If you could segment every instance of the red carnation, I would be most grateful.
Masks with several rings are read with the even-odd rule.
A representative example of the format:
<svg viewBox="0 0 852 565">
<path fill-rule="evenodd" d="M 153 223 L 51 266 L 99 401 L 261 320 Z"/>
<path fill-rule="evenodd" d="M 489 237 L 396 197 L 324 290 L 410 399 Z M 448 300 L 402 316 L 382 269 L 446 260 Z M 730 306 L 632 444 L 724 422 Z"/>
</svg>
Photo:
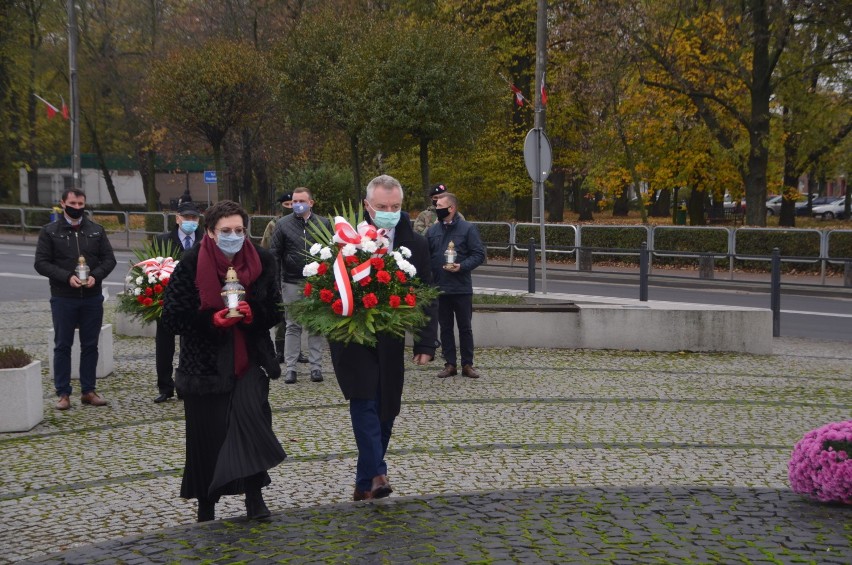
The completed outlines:
<svg viewBox="0 0 852 565">
<path fill-rule="evenodd" d="M 161 299 L 159 300 L 158 301 L 158 305 L 161 306 L 163 305 L 163 300 Z"/>
<path fill-rule="evenodd" d="M 304 296 L 309 298 L 312 292 L 312 286 L 310 283 L 306 283 L 304 287 Z"/>
<path fill-rule="evenodd" d="M 166 286 L 169 284 L 170 280 L 170 278 L 166 277 L 161 280 L 161 284 L 164 286 Z"/>
<path fill-rule="evenodd" d="M 407 294 L 405 297 L 405 301 L 410 307 L 414 307 L 416 304 L 416 299 L 415 295 L 411 294 Z"/>
<path fill-rule="evenodd" d="M 392 278 L 390 274 L 386 270 L 381 270 L 375 275 L 378 281 L 383 284 L 389 284 Z"/>
<path fill-rule="evenodd" d="M 145 298 L 143 295 L 138 295 L 136 298 L 139 303 L 141 304 L 144 302 Z"/>
<path fill-rule="evenodd" d="M 344 260 L 345 264 L 349 265 L 353 265 L 358 263 L 359 262 L 359 258 L 355 255 L 351 255 L 344 258 Z"/>
<path fill-rule="evenodd" d="M 362 279 L 359 282 L 362 287 L 366 287 L 371 281 L 372 283 L 372 278 L 369 276 L 367 276 Z"/>
<path fill-rule="evenodd" d="M 322 289 L 319 294 L 319 299 L 326 303 L 331 303 L 335 294 L 330 290 L 326 289 Z"/>
<path fill-rule="evenodd" d="M 320 263 L 317 270 L 317 274 L 320 275 L 325 275 L 327 272 L 328 268 L 326 263 Z"/>
<path fill-rule="evenodd" d="M 158 284 L 154 286 L 154 293 L 159 294 L 163 292 L 163 286 L 159 284 Z"/>
<path fill-rule="evenodd" d="M 148 288 L 145 288 L 144 292 L 146 296 L 152 296 L 153 294 L 153 289 L 150 287 L 146 287 Z"/>
<path fill-rule="evenodd" d="M 144 297 L 143 304 L 146 308 L 147 307 L 151 306 L 153 303 L 153 299 L 149 298 L 151 297 L 146 297 L 145 299 Z"/>
<path fill-rule="evenodd" d="M 365 308 L 369 309 L 375 307 L 378 303 L 378 299 L 374 293 L 368 293 L 363 297 L 362 302 Z"/>
<path fill-rule="evenodd" d="M 397 295 L 391 295 L 389 298 L 389 305 L 393 308 L 397 308 L 400 306 L 401 300 L 399 296 Z"/>
<path fill-rule="evenodd" d="M 406 275 L 403 271 L 399 270 L 395 272 L 395 275 L 397 279 L 400 283 L 406 283 L 407 279 Z"/>
<path fill-rule="evenodd" d="M 342 300 L 338 299 L 333 302 L 331 306 L 334 313 L 340 315 L 341 315 L 343 311 L 343 307 Z"/>
<path fill-rule="evenodd" d="M 384 260 L 379 257 L 375 257 L 370 260 L 371 262 L 372 268 L 376 269 L 377 270 L 383 270 L 385 267 Z"/>
</svg>

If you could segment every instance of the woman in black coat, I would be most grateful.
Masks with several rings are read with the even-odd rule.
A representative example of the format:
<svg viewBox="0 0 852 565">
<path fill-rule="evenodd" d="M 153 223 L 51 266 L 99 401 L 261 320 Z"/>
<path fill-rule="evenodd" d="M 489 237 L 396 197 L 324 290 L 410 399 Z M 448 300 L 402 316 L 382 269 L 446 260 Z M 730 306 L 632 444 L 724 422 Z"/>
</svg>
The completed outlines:
<svg viewBox="0 0 852 565">
<path fill-rule="evenodd" d="M 280 319 L 278 307 L 280 300 L 274 259 L 270 253 L 246 240 L 247 214 L 236 202 L 221 201 L 205 212 L 206 231 L 200 244 L 186 251 L 174 272 L 165 293 L 161 323 L 170 331 L 183 337 L 175 380 L 176 388 L 184 400 L 186 424 L 186 459 L 180 497 L 198 499 L 198 522 L 215 518 L 215 504 L 222 495 L 244 493 L 248 518 L 262 518 L 270 515 L 261 495 L 261 488 L 271 483 L 267 471 L 287 457 L 272 429 L 271 410 L 268 401 L 269 379 L 281 376 L 269 331 Z M 241 317 L 230 317 L 221 293 L 228 267 L 233 267 L 246 291 L 245 299 L 237 304 Z"/>
</svg>

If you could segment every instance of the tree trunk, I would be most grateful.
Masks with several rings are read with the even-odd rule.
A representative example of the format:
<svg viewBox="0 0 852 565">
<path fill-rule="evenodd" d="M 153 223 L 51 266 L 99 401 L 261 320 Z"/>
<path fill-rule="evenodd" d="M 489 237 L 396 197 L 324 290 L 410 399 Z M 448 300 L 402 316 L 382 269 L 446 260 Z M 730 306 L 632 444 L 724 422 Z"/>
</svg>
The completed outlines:
<svg viewBox="0 0 852 565">
<path fill-rule="evenodd" d="M 251 133 L 247 128 L 243 128 L 241 132 L 241 174 L 240 191 L 243 207 L 247 210 L 251 209 L 251 202 L 253 194 L 252 148 Z"/>
<path fill-rule="evenodd" d="M 429 140 L 422 138 L 420 140 L 420 165 L 421 179 L 422 193 L 425 199 L 427 205 L 431 203 L 431 199 L 429 194 L 430 180 L 429 158 L 428 147 Z"/>
<path fill-rule="evenodd" d="M 117 195 L 111 173 L 107 165 L 104 154 L 102 150 L 97 132 L 94 127 L 88 114 L 84 114 L 85 122 L 93 144 L 101 173 L 103 177 L 114 208 L 116 210 L 121 210 L 122 208 Z M 120 224 L 124 226 L 124 216 L 119 214 L 118 219 Z"/>
<path fill-rule="evenodd" d="M 706 224 L 706 221 L 704 211 L 704 199 L 705 193 L 693 188 L 687 205 L 689 220 L 689 224 L 693 226 L 702 226 Z"/>
<path fill-rule="evenodd" d="M 668 215 L 671 208 L 672 198 L 672 191 L 666 188 L 656 191 L 656 198 L 651 208 L 651 215 L 655 217 L 665 217 Z"/>
<path fill-rule="evenodd" d="M 680 187 L 675 187 L 673 190 L 672 201 L 671 212 L 671 216 L 672 224 L 676 224 L 676 217 L 678 208 L 680 203 L 678 198 Z"/>
<path fill-rule="evenodd" d="M 222 164 L 221 141 L 217 143 L 212 144 L 212 146 L 214 157 L 214 166 L 217 178 L 217 192 L 218 200 L 227 199 L 231 199 L 230 191 L 222 187 L 224 178 L 224 172 L 222 169 Z"/>
<path fill-rule="evenodd" d="M 565 171 L 554 171 L 550 176 L 551 186 L 548 210 L 549 222 L 562 222 L 564 219 L 564 199 Z"/>
<path fill-rule="evenodd" d="M 267 166 L 267 162 L 265 158 L 261 156 L 255 155 L 253 168 L 255 177 L 257 180 L 257 213 L 266 213 L 272 215 L 276 215 L 274 192 L 268 178 Z"/>
<path fill-rule="evenodd" d="M 360 166 L 359 143 L 358 137 L 355 135 L 349 135 L 350 144 L 351 160 L 351 165 L 353 177 L 353 202 L 357 203 L 361 201 L 363 197 L 361 192 L 365 189 L 362 185 Z"/>
<path fill-rule="evenodd" d="M 626 217 L 629 213 L 629 188 L 625 187 L 614 201 L 612 215 L 614 217 Z"/>
<path fill-rule="evenodd" d="M 766 226 L 766 207 L 762 204 L 766 202 L 770 120 L 769 104 L 772 93 L 769 45 L 771 32 L 768 17 L 767 0 L 751 0 L 754 45 L 752 53 L 751 108 L 749 135 L 750 147 L 745 181 L 747 202 L 751 203 L 746 210 L 746 223 L 750 225 Z"/>
<path fill-rule="evenodd" d="M 146 200 L 146 209 L 151 212 L 159 210 L 159 200 L 160 196 L 156 186 L 156 167 L 155 163 L 156 157 L 156 153 L 153 149 L 143 150 L 140 154 L 140 159 L 142 166 L 142 177 Z"/>
<path fill-rule="evenodd" d="M 593 212 L 596 206 L 594 194 L 589 192 L 585 192 L 581 195 L 580 202 L 580 208 L 578 220 L 581 221 L 594 221 Z"/>
</svg>

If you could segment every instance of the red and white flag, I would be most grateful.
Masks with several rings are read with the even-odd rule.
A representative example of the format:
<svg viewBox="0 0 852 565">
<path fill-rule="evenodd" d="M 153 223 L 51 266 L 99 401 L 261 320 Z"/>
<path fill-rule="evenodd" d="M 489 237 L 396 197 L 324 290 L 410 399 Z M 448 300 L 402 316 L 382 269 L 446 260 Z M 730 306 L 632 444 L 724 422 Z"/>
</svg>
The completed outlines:
<svg viewBox="0 0 852 565">
<path fill-rule="evenodd" d="M 35 94 L 34 95 L 35 97 L 46 105 L 48 119 L 52 119 L 57 113 L 60 113 L 60 109 L 53 105 L 43 98 Z M 64 118 L 68 110 L 63 111 L 63 116 Z"/>
<path fill-rule="evenodd" d="M 540 91 L 540 97 L 541 103 L 544 107 L 546 105 L 548 100 L 547 95 L 545 79 L 545 74 L 543 71 L 542 75 Z"/>
<path fill-rule="evenodd" d="M 61 112 L 64 119 L 67 120 L 69 119 L 69 110 L 67 105 L 64 100 L 64 97 L 61 97 L 62 103 L 62 105 Z"/>
<path fill-rule="evenodd" d="M 519 88 L 518 88 L 513 84 L 509 83 L 510 88 L 514 94 L 516 104 L 519 106 L 523 106 L 523 101 L 524 103 L 525 98 Z"/>
</svg>

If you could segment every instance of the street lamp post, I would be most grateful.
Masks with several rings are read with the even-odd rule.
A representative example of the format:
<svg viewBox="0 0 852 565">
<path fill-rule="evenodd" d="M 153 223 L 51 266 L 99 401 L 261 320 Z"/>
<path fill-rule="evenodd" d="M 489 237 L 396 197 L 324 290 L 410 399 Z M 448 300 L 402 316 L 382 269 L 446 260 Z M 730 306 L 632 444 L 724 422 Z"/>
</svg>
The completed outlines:
<svg viewBox="0 0 852 565">
<path fill-rule="evenodd" d="M 78 190 L 82 189 L 80 150 L 79 113 L 79 102 L 77 76 L 77 45 L 78 41 L 76 15 L 76 8 L 73 0 L 67 0 L 68 24 L 69 79 L 70 87 L 70 115 L 71 137 L 71 163 L 73 187 Z"/>
</svg>

